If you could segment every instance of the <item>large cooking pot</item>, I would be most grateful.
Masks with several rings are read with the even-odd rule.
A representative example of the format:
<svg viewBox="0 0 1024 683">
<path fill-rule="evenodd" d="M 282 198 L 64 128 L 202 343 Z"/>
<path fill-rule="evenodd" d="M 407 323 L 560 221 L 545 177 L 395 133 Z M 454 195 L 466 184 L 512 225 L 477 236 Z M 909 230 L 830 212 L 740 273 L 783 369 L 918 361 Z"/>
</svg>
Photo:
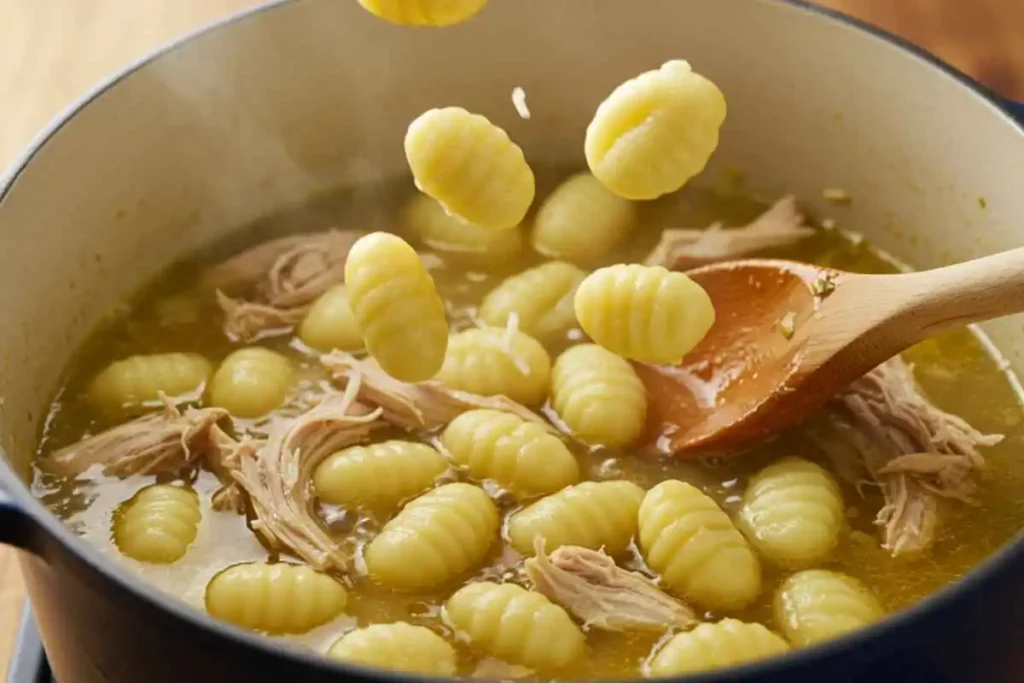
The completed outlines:
<svg viewBox="0 0 1024 683">
<path fill-rule="evenodd" d="M 921 268 L 1019 246 L 1024 240 L 1024 132 L 1009 109 L 967 79 L 896 40 L 808 6 L 769 0 L 495 0 L 470 23 L 442 30 L 400 28 L 375 19 L 351 0 L 302 0 L 268 5 L 197 34 L 116 76 L 58 119 L 34 144 L 0 189 L 0 444 L 0 482 L 9 495 L 0 508 L 0 540 L 17 546 L 45 645 L 59 683 L 193 683 L 374 680 L 403 677 L 335 663 L 231 627 L 158 592 L 100 556 L 30 495 L 26 482 L 41 420 L 66 360 L 111 302 L 180 256 L 258 217 L 298 203 L 322 191 L 406 174 L 401 144 L 407 123 L 427 108 L 455 103 L 480 112 L 506 128 L 534 163 L 581 164 L 583 132 L 598 103 L 618 83 L 673 58 L 686 58 L 723 88 L 730 112 L 711 170 L 734 165 L 746 170 L 754 187 L 776 194 L 788 189 L 814 204 L 824 187 L 843 187 L 855 198 L 842 223 L 863 230 L 877 245 Z M 1014 543 L 956 584 L 868 630 L 773 661 L 686 680 L 719 682 L 1022 681 L 1024 671 L 1024 542 Z M 1019 372 L 1024 372 L 1022 321 L 1007 318 L 984 327 Z M 518 119 L 509 97 L 514 86 L 525 88 L 534 117 Z"/>
</svg>

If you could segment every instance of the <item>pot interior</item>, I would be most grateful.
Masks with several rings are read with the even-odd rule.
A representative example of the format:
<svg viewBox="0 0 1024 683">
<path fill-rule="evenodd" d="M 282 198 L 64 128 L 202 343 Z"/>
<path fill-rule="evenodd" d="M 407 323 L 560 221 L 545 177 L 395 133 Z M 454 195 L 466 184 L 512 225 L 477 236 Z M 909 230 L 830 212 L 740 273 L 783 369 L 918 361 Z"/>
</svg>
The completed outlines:
<svg viewBox="0 0 1024 683">
<path fill-rule="evenodd" d="M 1024 235 L 1024 210 L 1014 172 L 1024 157 L 1024 136 L 999 110 L 956 78 L 884 40 L 796 5 L 766 0 L 648 0 L 640 12 L 634 3 L 609 4 L 598 12 L 585 0 L 496 2 L 472 22 L 440 31 L 407 29 L 383 23 L 349 2 L 298 0 L 267 7 L 181 44 L 109 83 L 41 140 L 0 199 L 0 252 L 6 259 L 0 278 L 0 374 L 0 436 L 8 458 L 26 478 L 45 410 L 71 353 L 115 304 L 173 261 L 255 220 L 288 209 L 336 188 L 357 188 L 407 176 L 402 142 L 408 122 L 431 107 L 457 105 L 481 113 L 505 129 L 537 166 L 581 167 L 584 131 L 598 103 L 620 82 L 673 58 L 685 58 L 722 88 L 730 107 L 720 146 L 699 182 L 715 184 L 739 168 L 753 193 L 769 199 L 790 191 L 818 215 L 860 232 L 897 259 L 918 268 L 937 266 L 1017 246 Z M 1021 320 L 1005 319 L 984 326 L 1013 369 L 1024 370 Z M 514 87 L 524 88 L 532 116 L 521 120 L 510 99 Z M 853 200 L 837 207 L 822 198 L 827 188 L 842 188 Z M 363 229 L 388 229 L 387 219 L 370 214 Z"/>
</svg>

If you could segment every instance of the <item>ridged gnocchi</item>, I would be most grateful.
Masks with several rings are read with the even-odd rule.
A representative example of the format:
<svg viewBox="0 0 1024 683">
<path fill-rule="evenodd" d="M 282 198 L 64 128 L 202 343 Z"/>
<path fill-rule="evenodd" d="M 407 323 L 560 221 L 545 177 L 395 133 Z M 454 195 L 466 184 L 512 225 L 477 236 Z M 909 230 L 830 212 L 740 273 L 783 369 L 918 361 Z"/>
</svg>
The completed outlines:
<svg viewBox="0 0 1024 683">
<path fill-rule="evenodd" d="M 435 378 L 449 387 L 485 396 L 503 395 L 523 405 L 532 406 L 542 403 L 547 395 L 550 383 L 551 361 L 546 349 L 535 339 L 517 330 L 490 327 L 468 329 L 451 336 L 443 366 Z"/>
<path fill-rule="evenodd" d="M 345 267 L 345 278 L 349 302 L 368 351 L 386 373 L 404 382 L 419 382 L 432 378 L 443 365 L 448 341 L 448 329 L 445 308 L 432 279 L 416 252 L 403 240 L 395 235 L 379 232 L 360 238 L 351 249 Z"/>
<path fill-rule="evenodd" d="M 406 228 L 428 247 L 434 250 L 456 258 L 467 265 L 484 266 L 499 265 L 515 258 L 522 252 L 524 240 L 522 230 L 519 226 L 498 230 L 480 227 L 449 214 L 439 202 L 425 194 L 417 194 L 408 201 L 403 212 L 403 222 Z"/>
<path fill-rule="evenodd" d="M 835 572 L 822 570 L 806 570 L 795 574 L 786 579 L 777 591 L 773 603 L 774 621 L 789 641 L 798 646 L 805 646 L 831 639 L 878 621 L 885 615 L 880 603 L 863 583 L 849 576 Z"/>
<path fill-rule="evenodd" d="M 566 611 L 540 594 L 515 585 L 481 582 L 467 585 L 456 592 L 445 604 L 443 615 L 446 624 L 474 647 L 504 661 L 542 671 L 556 670 L 569 664 L 581 656 L 585 649 L 585 636 Z"/>
<path fill-rule="evenodd" d="M 359 0 L 359 4 L 373 14 L 392 23 L 410 26 L 428 26 L 441 27 L 456 24 L 469 19 L 480 11 L 486 4 L 488 0 Z"/>
<path fill-rule="evenodd" d="M 262 347 L 247 347 L 233 352 L 226 357 L 212 377 L 209 387 L 209 401 L 211 405 L 227 409 L 234 417 L 253 418 L 263 416 L 281 406 L 295 384 L 295 371 L 290 360 L 278 353 Z"/>
<path fill-rule="evenodd" d="M 336 285 L 323 293 L 312 305 L 299 325 L 297 331 L 298 338 L 308 346 L 319 351 L 328 352 L 332 350 L 354 351 L 363 347 L 363 340 L 357 323 L 348 301 L 347 291 L 345 285 Z"/>
<path fill-rule="evenodd" d="M 609 255 L 637 226 L 637 213 L 633 203 L 612 193 L 591 174 L 585 171 L 573 176 L 559 185 L 541 205 L 534 220 L 531 242 L 535 250 L 547 256 L 583 265 L 592 263 Z"/>
<path fill-rule="evenodd" d="M 404 589 L 433 588 L 481 564 L 498 533 L 499 519 L 497 508 L 484 491 L 473 485 L 462 483 L 449 483 L 441 486 L 409 502 L 366 547 L 364 557 L 367 570 L 371 578 L 384 585 Z"/>
<path fill-rule="evenodd" d="M 157 401 L 161 392 L 169 397 L 179 396 L 200 390 L 207 381 L 212 370 L 212 364 L 201 355 L 192 353 L 165 353 L 161 354 L 137 355 L 111 363 L 92 380 L 88 392 L 91 402 L 103 411 L 112 413 L 122 409 L 132 410 Z"/>
<path fill-rule="evenodd" d="M 563 442 L 540 424 L 524 420 L 519 416 L 494 410 L 480 409 L 464 413 L 451 422 L 441 434 L 441 441 L 454 463 L 467 469 L 475 479 L 491 479 L 517 496 L 528 497 L 550 493 L 577 482 L 580 474 L 576 459 Z"/>
<path fill-rule="evenodd" d="M 612 191 L 623 197 L 637 200 L 652 199 L 677 190 L 702 170 L 718 144 L 718 132 L 727 115 L 724 95 L 711 81 L 695 73 L 685 60 L 671 60 L 657 69 L 645 73 L 618 86 L 600 105 L 586 131 L 585 152 L 588 165 L 596 177 Z"/>
<path fill-rule="evenodd" d="M 307 566 L 282 563 L 274 564 L 251 562 L 232 566 L 218 573 L 208 584 L 205 593 L 205 603 L 208 613 L 217 618 L 251 630 L 274 634 L 294 634 L 303 633 L 331 621 L 342 613 L 346 607 L 348 596 L 344 587 L 334 579 Z"/>
<path fill-rule="evenodd" d="M 785 653 L 790 649 L 786 641 L 760 624 L 743 622 L 733 619 L 724 619 L 716 623 L 702 623 L 691 631 L 677 634 L 661 647 L 648 664 L 646 674 L 652 678 L 670 677 L 739 665 Z"/>
<path fill-rule="evenodd" d="M 622 552 L 629 546 L 637 529 L 637 514 L 644 496 L 644 490 L 635 483 L 624 481 L 591 482 L 587 481 L 567 488 L 548 496 L 513 514 L 507 523 L 507 533 L 510 544 L 522 555 L 531 556 L 535 553 L 534 538 L 543 537 L 549 551 L 561 546 L 575 545 L 596 550 L 601 548 L 613 555 Z"/>
<path fill-rule="evenodd" d="M 644 432 L 647 413 L 647 396 L 645 387 L 630 364 L 616 355 L 593 344 L 581 344 L 568 349 L 559 356 L 552 369 L 551 392 L 551 405 L 559 417 L 577 438 L 589 444 L 613 447 L 622 447 L 634 443 Z"/>
<path fill-rule="evenodd" d="M 331 504 L 380 508 L 390 508 L 430 488 L 438 476 L 447 470 L 448 465 L 444 457 L 437 450 L 426 444 L 397 440 L 391 440 L 379 443 L 349 447 L 330 456 L 317 466 L 313 476 L 314 490 L 320 500 Z"/>
<path fill-rule="evenodd" d="M 562 337 L 577 324 L 572 302 L 577 288 L 586 276 L 585 272 L 576 266 L 562 261 L 552 261 L 523 271 L 507 278 L 484 297 L 478 312 L 479 318 L 488 325 L 503 328 L 507 326 L 509 318 L 514 314 L 519 329 L 538 340 L 549 341 Z"/>
<path fill-rule="evenodd" d="M 822 561 L 828 557 L 838 542 L 845 520 L 845 509 L 840 488 L 833 478 L 820 466 L 799 458 L 787 457 L 765 468 L 751 478 L 744 493 L 742 506 L 738 519 L 738 527 L 762 556 L 782 566 L 801 567 Z"/>
<path fill-rule="evenodd" d="M 397 671 L 438 676 L 452 676 L 456 674 L 457 656 L 453 647 L 443 638 L 426 627 L 413 625 L 403 622 L 375 624 L 349 632 L 336 641 L 328 650 L 328 656 L 343 661 Z"/>
<path fill-rule="evenodd" d="M 716 609 L 739 609 L 749 604 L 759 596 L 761 588 L 761 568 L 758 558 L 724 511 L 709 497 L 688 483 L 668 479 L 648 491 L 639 508 L 638 518 L 640 550 L 649 567 L 661 576 L 667 586 L 680 595 L 704 606 Z"/>
<path fill-rule="evenodd" d="M 142 562 L 165 564 L 173 563 L 183 557 L 197 536 L 201 515 L 198 496 L 193 490 L 178 485 L 156 484 L 143 488 L 117 511 L 113 523 L 113 540 L 122 554 Z"/>
<path fill-rule="evenodd" d="M 583 330 L 599 345 L 625 358 L 653 364 L 676 364 L 703 339 L 714 323 L 715 312 L 710 298 L 703 288 L 683 273 L 673 272 L 659 266 L 646 266 L 638 264 L 619 264 L 594 271 L 579 285 L 574 298 L 575 314 Z"/>
<path fill-rule="evenodd" d="M 405 137 L 405 154 L 418 189 L 440 202 L 446 210 L 469 222 L 488 229 L 511 229 L 522 222 L 533 200 L 535 192 L 535 179 L 521 149 L 511 141 L 505 131 L 482 116 L 457 107 L 428 110 L 411 123 Z"/>
</svg>

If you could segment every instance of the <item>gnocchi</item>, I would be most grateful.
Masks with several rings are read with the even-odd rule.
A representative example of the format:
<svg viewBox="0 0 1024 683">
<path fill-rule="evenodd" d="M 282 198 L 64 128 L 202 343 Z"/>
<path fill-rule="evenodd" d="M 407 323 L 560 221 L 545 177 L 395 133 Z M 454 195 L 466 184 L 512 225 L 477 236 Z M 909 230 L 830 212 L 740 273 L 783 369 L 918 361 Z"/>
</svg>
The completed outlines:
<svg viewBox="0 0 1024 683">
<path fill-rule="evenodd" d="M 640 550 L 649 567 L 658 574 L 673 591 L 704 606 L 715 609 L 739 609 L 749 604 L 758 597 L 761 589 L 761 570 L 758 558 L 729 518 L 712 499 L 690 484 L 668 479 L 647 492 L 639 509 L 638 517 Z"/>
<path fill-rule="evenodd" d="M 827 558 L 838 542 L 845 520 L 845 509 L 839 486 L 823 468 L 803 459 L 787 457 L 763 469 L 750 480 L 743 497 L 743 504 L 738 519 L 738 526 L 750 542 L 765 558 L 784 566 L 800 567 L 820 562 Z"/>
<path fill-rule="evenodd" d="M 481 582 L 467 585 L 451 596 L 444 607 L 443 618 L 448 626 L 472 645 L 501 660 L 543 671 L 556 670 L 569 664 L 581 656 L 585 648 L 584 634 L 563 608 L 551 602 L 543 595 L 512 584 Z"/>
<path fill-rule="evenodd" d="M 382 584 L 402 589 L 433 588 L 479 565 L 497 536 L 499 521 L 498 509 L 484 491 L 473 485 L 462 483 L 450 483 L 441 486 L 408 503 L 366 547 L 364 559 L 370 577 Z"/>
<path fill-rule="evenodd" d="M 313 478 L 314 488 L 319 499 L 330 504 L 389 508 L 430 488 L 437 477 L 447 470 L 448 465 L 444 457 L 436 450 L 428 445 L 409 441 L 390 440 L 385 442 L 349 447 L 330 456 L 317 466 Z"/>
<path fill-rule="evenodd" d="M 531 242 L 536 251 L 550 257 L 584 265 L 606 257 L 633 231 L 637 223 L 636 211 L 633 203 L 612 193 L 591 174 L 585 172 L 573 176 L 561 184 L 541 205 L 534 220 Z"/>
<path fill-rule="evenodd" d="M 201 355 L 192 353 L 162 353 L 164 354 L 137 355 L 111 363 L 92 380 L 88 392 L 91 402 L 103 411 L 112 413 L 122 409 L 133 410 L 158 401 L 161 393 L 171 398 L 198 391 L 203 388 L 212 370 L 212 364 Z"/>
<path fill-rule="evenodd" d="M 454 335 L 450 338 L 444 363 L 436 378 L 448 387 L 485 396 L 501 395 L 526 406 L 538 405 L 544 401 L 550 384 L 551 360 L 545 348 L 533 338 L 517 330 L 491 327 L 468 329 Z"/>
<path fill-rule="evenodd" d="M 441 434 L 441 441 L 454 463 L 467 468 L 474 478 L 493 480 L 517 496 L 526 497 L 550 493 L 577 482 L 580 474 L 576 459 L 561 440 L 552 434 L 541 424 L 527 421 L 516 415 L 493 410 L 481 409 L 466 412 L 453 420 Z"/>
<path fill-rule="evenodd" d="M 403 221 L 406 228 L 429 248 L 455 258 L 466 265 L 481 266 L 495 266 L 515 258 L 523 251 L 523 230 L 518 226 L 506 229 L 497 230 L 480 227 L 449 214 L 439 202 L 429 196 L 419 193 L 407 202 L 403 215 Z"/>
<path fill-rule="evenodd" d="M 347 291 L 345 285 L 336 285 L 323 293 L 312 305 L 299 325 L 297 331 L 298 338 L 308 346 L 319 351 L 326 352 L 333 350 L 353 351 L 362 348 L 363 340 L 357 323 L 348 301 Z"/>
<path fill-rule="evenodd" d="M 636 441 L 644 432 L 647 413 L 647 397 L 644 385 L 628 362 L 616 355 L 593 344 L 580 344 L 562 353 L 553 365 L 551 387 L 551 405 L 558 416 L 577 438 L 589 444 L 616 447 L 628 446 Z"/>
<path fill-rule="evenodd" d="M 386 624 L 375 624 L 349 632 L 334 643 L 328 651 L 327 656 L 344 661 L 403 672 L 446 677 L 456 675 L 456 651 L 444 638 L 427 628 L 402 622 Z"/>
<path fill-rule="evenodd" d="M 281 406 L 295 383 L 295 372 L 291 362 L 281 354 L 261 347 L 249 347 L 235 351 L 225 358 L 213 376 L 209 386 L 209 400 L 211 405 L 224 408 L 237 418 L 254 418 L 263 416 Z"/>
<path fill-rule="evenodd" d="M 404 382 L 418 382 L 430 379 L 442 368 L 448 341 L 448 330 L 445 308 L 432 279 L 416 252 L 402 239 L 392 234 L 377 232 L 360 238 L 351 249 L 345 267 L 345 277 L 349 302 L 368 351 L 386 373 Z"/>
<path fill-rule="evenodd" d="M 727 115 L 724 95 L 712 82 L 694 72 L 687 61 L 671 60 L 658 69 L 647 72 L 618 86 L 598 108 L 586 132 L 584 151 L 590 171 L 610 190 L 623 197 L 636 200 L 653 199 L 677 190 L 702 170 L 718 144 L 718 132 Z"/>
<path fill-rule="evenodd" d="M 205 596 L 206 609 L 213 616 L 247 629 L 273 634 L 294 634 L 303 633 L 333 620 L 345 610 L 348 596 L 345 588 L 334 579 L 307 566 L 282 563 L 272 564 L 252 562 L 232 566 L 218 573 L 207 585 Z"/>
<path fill-rule="evenodd" d="M 585 272 L 576 266 L 562 261 L 552 261 L 523 271 L 507 278 L 484 297 L 478 312 L 479 318 L 488 325 L 504 328 L 513 315 L 519 329 L 531 336 L 544 341 L 551 341 L 564 336 L 577 325 L 573 306 L 573 298 L 578 287 L 586 276 Z"/>
<path fill-rule="evenodd" d="M 580 285 L 574 297 L 575 314 L 583 330 L 599 345 L 625 358 L 655 364 L 676 364 L 703 339 L 714 323 L 715 312 L 710 298 L 703 288 L 683 273 L 669 271 L 663 267 L 634 264 L 620 264 L 594 271 Z"/>
<path fill-rule="evenodd" d="M 183 557 L 197 536 L 201 515 L 198 496 L 193 490 L 179 486 L 163 484 L 146 486 L 117 511 L 113 524 L 113 537 L 115 544 L 123 554 L 141 562 L 164 564 L 172 563 Z"/>
<path fill-rule="evenodd" d="M 795 574 L 786 579 L 776 593 L 773 603 L 774 621 L 793 645 L 805 646 L 831 639 L 879 620 L 884 616 L 884 609 L 866 586 L 856 579 L 836 572 L 821 570 L 806 570 Z"/>
<path fill-rule="evenodd" d="M 630 544 L 637 529 L 637 514 L 644 496 L 644 490 L 635 483 L 624 481 L 592 482 L 588 481 L 560 490 L 511 515 L 507 525 L 507 535 L 512 546 L 525 557 L 535 553 L 534 538 L 543 537 L 549 549 L 567 545 L 575 545 L 596 550 L 602 548 L 610 554 L 622 553 Z"/>
<path fill-rule="evenodd" d="M 771 657 L 787 652 L 789 647 L 786 641 L 760 624 L 743 622 L 728 618 L 716 623 L 702 623 L 691 631 L 677 634 L 658 650 L 647 665 L 647 676 L 654 678 L 670 677 L 733 666 Z"/>
<path fill-rule="evenodd" d="M 441 27 L 456 24 L 469 19 L 483 9 L 488 0 L 359 0 L 360 5 L 378 17 L 396 24 L 412 26 L 428 26 Z"/>
<path fill-rule="evenodd" d="M 406 156 L 418 189 L 441 203 L 447 211 L 485 229 L 510 229 L 522 222 L 533 200 L 535 192 L 535 179 L 522 151 L 503 130 L 484 117 L 457 107 L 427 110 L 410 124 L 404 142 Z"/>
</svg>

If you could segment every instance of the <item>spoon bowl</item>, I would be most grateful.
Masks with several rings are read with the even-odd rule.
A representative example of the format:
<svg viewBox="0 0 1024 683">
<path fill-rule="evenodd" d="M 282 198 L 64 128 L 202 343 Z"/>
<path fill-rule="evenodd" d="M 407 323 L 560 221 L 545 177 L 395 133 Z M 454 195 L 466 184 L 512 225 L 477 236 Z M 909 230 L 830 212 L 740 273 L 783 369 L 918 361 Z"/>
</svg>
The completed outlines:
<svg viewBox="0 0 1024 683">
<path fill-rule="evenodd" d="M 826 403 L 831 396 L 879 364 L 921 340 L 965 324 L 1024 311 L 1024 248 L 936 270 L 894 275 L 860 275 L 812 265 L 780 260 L 743 260 L 708 265 L 686 273 L 707 291 L 716 309 L 716 322 L 701 343 L 677 366 L 634 365 L 649 394 L 649 435 L 651 444 L 661 452 L 695 456 L 704 450 L 741 446 L 792 425 Z"/>
</svg>

